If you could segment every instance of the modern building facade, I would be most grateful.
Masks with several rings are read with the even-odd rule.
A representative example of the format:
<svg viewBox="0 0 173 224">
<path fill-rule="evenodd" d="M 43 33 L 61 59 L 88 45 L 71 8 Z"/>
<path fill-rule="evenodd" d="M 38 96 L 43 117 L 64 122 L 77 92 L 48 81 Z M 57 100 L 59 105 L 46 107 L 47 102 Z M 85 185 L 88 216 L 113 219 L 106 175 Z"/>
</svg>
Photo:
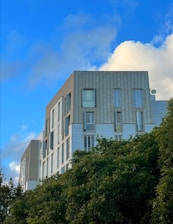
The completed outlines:
<svg viewBox="0 0 173 224">
<path fill-rule="evenodd" d="M 25 151 L 21 159 L 20 168 L 20 173 L 19 182 L 23 190 L 23 191 L 30 190 L 34 189 L 39 183 L 39 145 L 40 141 L 38 140 L 31 140 L 31 141 Z"/>
<path fill-rule="evenodd" d="M 41 179 L 44 179 L 58 172 L 62 173 L 71 167 L 71 163 L 70 162 L 74 151 L 78 149 L 88 150 L 96 144 L 96 137 L 116 138 L 117 140 L 130 138 L 128 136 L 133 136 L 137 133 L 150 132 L 154 126 L 152 120 L 150 91 L 148 77 L 148 73 L 144 71 L 140 72 L 119 72 L 115 71 L 111 72 L 105 71 L 75 71 L 69 78 L 47 106 L 45 123 L 43 151 L 40 161 L 42 173 Z"/>
<path fill-rule="evenodd" d="M 40 181 L 58 172 L 60 174 L 71 168 L 71 160 L 74 151 L 78 149 L 87 151 L 92 147 L 96 145 L 96 137 L 114 138 L 115 140 L 127 139 L 131 136 L 151 131 L 153 127 L 158 125 L 161 120 L 161 116 L 166 113 L 166 102 L 163 106 L 161 111 L 158 110 L 159 104 L 155 104 L 154 96 L 151 97 L 147 71 L 74 71 L 68 79 L 46 107 L 45 124 L 44 131 L 39 137 L 40 141 L 39 148 L 39 175 Z"/>
</svg>

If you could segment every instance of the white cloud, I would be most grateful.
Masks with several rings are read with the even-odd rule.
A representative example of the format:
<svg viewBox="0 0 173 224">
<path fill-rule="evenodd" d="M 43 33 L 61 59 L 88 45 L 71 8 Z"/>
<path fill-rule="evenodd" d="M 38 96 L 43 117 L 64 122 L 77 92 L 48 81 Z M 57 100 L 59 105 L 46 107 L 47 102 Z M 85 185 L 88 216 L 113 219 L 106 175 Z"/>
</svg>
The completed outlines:
<svg viewBox="0 0 173 224">
<path fill-rule="evenodd" d="M 27 130 L 28 128 L 28 126 L 24 124 L 22 124 L 21 127 L 22 130 Z"/>
<path fill-rule="evenodd" d="M 159 30 L 157 35 L 154 36 L 151 42 L 153 44 L 161 44 L 163 43 L 166 36 L 173 33 L 173 4 L 170 4 L 169 7 L 168 11 L 164 16 L 163 20 L 163 24 L 161 26 L 160 30 Z"/>
<path fill-rule="evenodd" d="M 157 99 L 168 99 L 173 96 L 173 39 L 173 35 L 169 35 L 163 43 L 159 48 L 157 48 L 150 44 L 138 42 L 130 41 L 126 41 L 117 46 L 112 54 L 104 65 L 99 68 L 99 70 L 126 70 L 124 71 L 131 70 L 145 70 L 149 71 L 150 87 L 152 89 L 157 89 Z"/>
<path fill-rule="evenodd" d="M 45 79 L 47 83 L 53 80 L 58 81 L 63 79 L 63 81 L 68 77 L 70 72 L 74 70 L 87 70 L 93 68 L 95 64 L 102 64 L 108 56 L 111 49 L 111 44 L 115 38 L 116 34 L 116 29 L 110 26 L 100 27 L 97 26 L 89 30 L 84 30 L 69 32 L 64 39 L 59 50 L 57 50 L 50 45 L 44 43 L 40 43 L 34 46 L 32 50 L 32 55 L 41 55 L 36 60 L 34 65 L 32 67 L 31 72 L 29 77 L 30 87 L 34 86 Z"/>
<path fill-rule="evenodd" d="M 20 171 L 20 163 L 15 162 L 17 161 L 12 161 L 9 165 L 10 169 L 18 175 L 19 175 Z"/>
</svg>

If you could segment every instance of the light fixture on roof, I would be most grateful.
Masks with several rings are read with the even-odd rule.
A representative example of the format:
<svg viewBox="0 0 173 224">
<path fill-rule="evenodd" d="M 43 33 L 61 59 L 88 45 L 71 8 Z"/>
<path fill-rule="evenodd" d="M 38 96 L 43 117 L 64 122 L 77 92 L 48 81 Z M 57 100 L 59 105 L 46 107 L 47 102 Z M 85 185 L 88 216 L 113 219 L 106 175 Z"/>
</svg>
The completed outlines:
<svg viewBox="0 0 173 224">
<path fill-rule="evenodd" d="M 154 89 L 152 89 L 151 92 L 152 95 L 156 94 L 156 90 Z"/>
</svg>

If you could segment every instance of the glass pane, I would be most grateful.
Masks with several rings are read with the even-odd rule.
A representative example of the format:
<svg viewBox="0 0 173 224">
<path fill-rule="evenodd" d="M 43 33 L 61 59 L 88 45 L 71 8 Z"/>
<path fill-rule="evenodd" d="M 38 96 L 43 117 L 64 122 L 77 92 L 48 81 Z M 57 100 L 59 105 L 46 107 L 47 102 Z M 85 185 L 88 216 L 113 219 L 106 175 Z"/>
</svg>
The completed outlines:
<svg viewBox="0 0 173 224">
<path fill-rule="evenodd" d="M 95 89 L 85 89 L 81 92 L 83 93 L 82 98 L 82 106 L 85 107 L 95 107 Z"/>
<path fill-rule="evenodd" d="M 134 102 L 134 106 L 137 107 L 143 107 L 143 90 L 141 89 L 137 89 L 135 90 L 134 90 L 133 94 Z"/>
<path fill-rule="evenodd" d="M 137 127 L 137 131 L 143 131 L 143 113 L 141 112 L 136 112 L 136 119 Z"/>
<path fill-rule="evenodd" d="M 114 107 L 121 107 L 121 90 L 119 89 L 114 89 Z"/>
</svg>

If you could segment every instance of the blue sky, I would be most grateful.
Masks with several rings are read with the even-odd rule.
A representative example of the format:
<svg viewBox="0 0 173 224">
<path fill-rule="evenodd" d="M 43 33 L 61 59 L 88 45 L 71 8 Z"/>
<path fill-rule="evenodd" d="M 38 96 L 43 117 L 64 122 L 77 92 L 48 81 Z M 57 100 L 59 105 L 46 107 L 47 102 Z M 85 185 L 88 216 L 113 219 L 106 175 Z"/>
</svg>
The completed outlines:
<svg viewBox="0 0 173 224">
<path fill-rule="evenodd" d="M 169 99 L 173 94 L 173 4 L 172 0 L 89 0 L 65 0 L 61 1 L 55 0 L 1 0 L 1 29 L 1 40 L 0 51 L 1 55 L 0 68 L 0 79 L 1 83 L 0 90 L 0 140 L 1 166 L 6 176 L 17 179 L 19 171 L 20 158 L 31 138 L 36 138 L 43 129 L 44 125 L 45 107 L 56 92 L 73 70 L 149 70 L 150 88 L 157 90 L 157 98 L 162 100 Z"/>
</svg>

